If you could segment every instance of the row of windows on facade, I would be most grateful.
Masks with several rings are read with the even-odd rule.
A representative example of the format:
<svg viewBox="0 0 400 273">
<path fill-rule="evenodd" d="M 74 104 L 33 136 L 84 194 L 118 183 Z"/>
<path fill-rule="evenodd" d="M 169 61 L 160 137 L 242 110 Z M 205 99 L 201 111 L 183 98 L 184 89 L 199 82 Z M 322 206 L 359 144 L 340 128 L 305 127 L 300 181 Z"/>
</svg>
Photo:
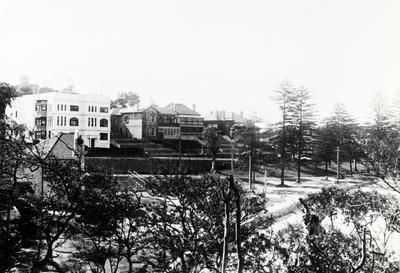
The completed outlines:
<svg viewBox="0 0 400 273">
<path fill-rule="evenodd" d="M 36 131 L 35 134 L 35 138 L 38 139 L 46 139 L 46 134 L 47 132 L 45 131 Z M 108 140 L 108 133 L 100 133 L 100 140 Z M 50 138 L 51 136 L 51 131 L 48 131 L 48 137 Z"/>
<path fill-rule="evenodd" d="M 159 133 L 163 133 L 164 136 L 174 136 L 179 135 L 179 129 L 173 128 L 159 128 Z M 154 128 L 147 128 L 147 135 L 150 136 L 155 136 L 156 134 L 156 129 Z"/>
<path fill-rule="evenodd" d="M 45 111 L 47 110 L 47 106 L 44 104 L 37 104 L 36 107 L 36 111 Z M 67 105 L 65 104 L 57 104 L 57 111 L 67 111 Z M 80 105 L 70 105 L 70 111 L 73 112 L 79 112 L 80 107 L 78 106 Z M 97 106 L 88 106 L 88 112 L 97 112 Z M 103 113 L 108 113 L 108 107 L 99 107 L 100 112 Z"/>
<path fill-rule="evenodd" d="M 62 117 L 57 116 L 57 126 L 66 126 L 67 124 L 66 117 Z M 70 126 L 79 126 L 79 119 L 75 117 L 71 117 L 73 118 L 70 118 L 69 123 Z M 88 118 L 88 126 L 91 127 L 96 127 L 97 125 L 97 118 Z M 37 125 L 46 125 L 46 118 L 36 118 L 35 123 Z M 108 127 L 108 120 L 106 119 L 100 119 L 99 125 L 101 126 L 99 127 Z"/>
<path fill-rule="evenodd" d="M 97 127 L 97 118 L 95 118 L 91 117 L 93 118 L 88 118 L 88 126 L 91 127 Z M 108 120 L 106 119 L 100 119 L 100 127 L 108 127 Z"/>
<path fill-rule="evenodd" d="M 172 135 L 179 135 L 179 129 L 173 128 L 160 128 L 159 131 L 163 133 L 165 135 L 171 136 Z"/>
<path fill-rule="evenodd" d="M 178 122 L 186 124 L 203 124 L 204 121 L 203 118 L 198 118 L 180 117 L 179 119 L 175 118 L 159 117 L 158 120 L 161 123 L 171 124 L 174 123 L 178 123 Z M 156 115 L 148 115 L 146 118 L 147 122 L 156 122 Z M 127 123 L 127 120 L 129 119 L 126 119 L 125 123 Z"/>
</svg>

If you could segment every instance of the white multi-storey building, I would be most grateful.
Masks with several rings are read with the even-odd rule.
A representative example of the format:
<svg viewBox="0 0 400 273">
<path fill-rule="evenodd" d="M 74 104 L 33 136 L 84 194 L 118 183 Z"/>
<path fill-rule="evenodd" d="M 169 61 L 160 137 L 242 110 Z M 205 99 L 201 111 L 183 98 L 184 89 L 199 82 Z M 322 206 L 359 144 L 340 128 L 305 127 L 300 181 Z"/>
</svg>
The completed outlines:
<svg viewBox="0 0 400 273">
<path fill-rule="evenodd" d="M 45 139 L 63 133 L 73 133 L 77 132 L 84 140 L 84 144 L 90 147 L 109 148 L 110 144 L 110 99 L 105 96 L 59 92 L 46 93 L 25 95 L 14 99 L 11 106 L 6 109 L 6 115 L 19 124 L 25 124 L 28 130 L 33 131 L 36 139 Z"/>
</svg>

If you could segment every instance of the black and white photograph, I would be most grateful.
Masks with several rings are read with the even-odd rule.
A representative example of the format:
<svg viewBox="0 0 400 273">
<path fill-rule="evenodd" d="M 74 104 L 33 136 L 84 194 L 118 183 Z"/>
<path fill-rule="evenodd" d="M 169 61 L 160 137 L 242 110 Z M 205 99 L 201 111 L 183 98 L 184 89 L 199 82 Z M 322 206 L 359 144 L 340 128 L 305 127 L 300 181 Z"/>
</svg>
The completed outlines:
<svg viewBox="0 0 400 273">
<path fill-rule="evenodd" d="M 0 273 L 378 273 L 400 273 L 400 1 L 395 0 L 0 0 Z"/>
</svg>

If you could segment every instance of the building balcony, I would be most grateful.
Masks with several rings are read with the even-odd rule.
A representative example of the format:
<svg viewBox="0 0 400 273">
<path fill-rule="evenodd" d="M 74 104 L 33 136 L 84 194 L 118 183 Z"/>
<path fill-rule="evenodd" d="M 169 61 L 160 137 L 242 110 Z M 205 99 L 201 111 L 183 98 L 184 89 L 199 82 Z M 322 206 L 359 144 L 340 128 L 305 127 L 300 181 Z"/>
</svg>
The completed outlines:
<svg viewBox="0 0 400 273">
<path fill-rule="evenodd" d="M 39 118 L 40 117 L 47 117 L 47 111 L 35 111 L 35 117 Z"/>
<path fill-rule="evenodd" d="M 46 125 L 35 125 L 35 131 L 46 131 L 47 128 Z"/>
<path fill-rule="evenodd" d="M 179 127 L 179 124 L 177 123 L 159 122 L 157 124 L 158 126 L 169 127 Z"/>
</svg>

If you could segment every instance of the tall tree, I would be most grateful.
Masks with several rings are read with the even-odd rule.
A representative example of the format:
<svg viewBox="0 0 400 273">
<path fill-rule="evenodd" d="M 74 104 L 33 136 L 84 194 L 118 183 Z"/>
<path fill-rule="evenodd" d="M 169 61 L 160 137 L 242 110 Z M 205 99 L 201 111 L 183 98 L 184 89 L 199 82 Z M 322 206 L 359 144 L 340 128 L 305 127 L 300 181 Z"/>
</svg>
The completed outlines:
<svg viewBox="0 0 400 273">
<path fill-rule="evenodd" d="M 249 186 L 255 179 L 255 174 L 257 167 L 263 164 L 263 156 L 262 152 L 264 144 L 260 140 L 259 128 L 256 126 L 254 121 L 248 121 L 247 123 L 235 124 L 231 129 L 231 134 L 238 153 L 239 163 L 242 168 L 247 168 L 249 171 Z"/>
<path fill-rule="evenodd" d="M 300 87 L 295 89 L 293 96 L 292 109 L 291 113 L 292 117 L 290 118 L 291 124 L 291 129 L 294 135 L 294 145 L 295 153 L 297 157 L 297 182 L 300 183 L 301 173 L 301 167 L 302 157 L 309 153 L 310 147 L 312 140 L 312 131 L 314 126 L 314 122 L 313 120 L 315 112 L 314 111 L 314 105 L 310 102 L 311 98 L 310 92 L 304 87 Z"/>
<path fill-rule="evenodd" d="M 369 163 L 376 175 L 381 178 L 395 191 L 400 192 L 399 174 L 400 166 L 399 164 L 400 160 L 400 135 L 396 126 L 395 123 L 391 122 L 391 118 L 387 107 L 381 95 L 378 93 L 372 105 L 372 121 L 367 126 L 365 134 L 365 139 L 363 146 Z"/>
<path fill-rule="evenodd" d="M 290 123 L 292 115 L 292 108 L 294 100 L 294 88 L 292 84 L 288 81 L 283 81 L 275 92 L 275 96 L 274 98 L 278 105 L 281 112 L 282 116 L 281 122 L 278 123 L 279 133 L 276 139 L 278 143 L 280 160 L 279 166 L 281 170 L 281 176 L 280 174 L 281 181 L 281 185 L 284 185 L 285 168 L 288 163 L 287 149 L 288 143 L 288 127 Z"/>
<path fill-rule="evenodd" d="M 336 146 L 336 142 L 334 132 L 332 127 L 330 123 L 326 119 L 315 129 L 315 136 L 313 145 L 314 147 L 314 154 L 316 157 L 317 162 L 323 162 L 325 166 L 325 175 L 328 176 L 328 167 L 330 163 L 334 158 L 334 153 Z"/>
<path fill-rule="evenodd" d="M 355 151 L 357 143 L 355 137 L 357 126 L 355 119 L 348 113 L 343 104 L 336 104 L 333 113 L 328 119 L 329 125 L 331 128 L 335 141 L 335 146 L 340 148 L 340 161 L 346 160 L 349 162 L 350 169 L 352 169 L 352 162 L 354 158 Z M 340 162 L 335 163 L 340 164 Z"/>
</svg>

